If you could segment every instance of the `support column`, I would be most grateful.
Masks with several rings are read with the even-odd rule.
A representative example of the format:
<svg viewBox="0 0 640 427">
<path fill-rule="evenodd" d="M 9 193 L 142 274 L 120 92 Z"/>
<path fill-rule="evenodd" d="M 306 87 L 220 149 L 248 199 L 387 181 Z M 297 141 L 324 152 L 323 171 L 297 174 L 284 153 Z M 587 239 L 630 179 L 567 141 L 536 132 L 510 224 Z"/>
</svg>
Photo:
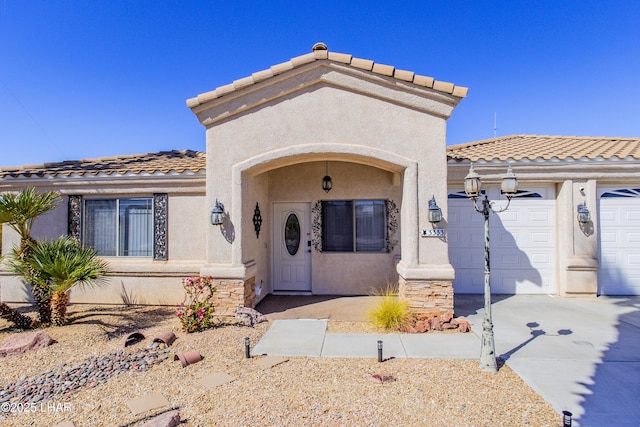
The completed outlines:
<svg viewBox="0 0 640 427">
<path fill-rule="evenodd" d="M 597 184 L 595 180 L 587 181 L 565 181 L 560 190 L 558 199 L 559 209 L 559 224 L 562 230 L 569 230 L 569 232 L 559 234 L 559 247 L 562 251 L 558 292 L 563 295 L 597 295 L 598 289 L 598 271 L 599 267 L 598 254 L 598 239 Z M 585 203 L 591 214 L 591 222 L 584 224 L 577 222 L 577 205 Z"/>
</svg>

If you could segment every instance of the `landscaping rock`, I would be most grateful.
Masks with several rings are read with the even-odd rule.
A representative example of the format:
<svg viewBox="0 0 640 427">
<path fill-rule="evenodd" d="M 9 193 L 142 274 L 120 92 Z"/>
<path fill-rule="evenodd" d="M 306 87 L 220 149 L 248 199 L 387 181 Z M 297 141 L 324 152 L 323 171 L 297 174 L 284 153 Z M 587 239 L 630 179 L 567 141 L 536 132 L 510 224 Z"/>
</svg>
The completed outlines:
<svg viewBox="0 0 640 427">
<path fill-rule="evenodd" d="M 442 325 L 440 320 L 439 317 L 431 317 L 429 320 L 431 330 L 442 331 Z"/>
<path fill-rule="evenodd" d="M 424 333 L 430 330 L 430 323 L 426 320 L 418 320 L 415 325 L 414 329 L 416 334 L 417 333 Z"/>
<path fill-rule="evenodd" d="M 453 318 L 454 314 L 452 312 L 448 311 L 439 315 L 439 319 L 441 323 L 443 325 L 450 322 Z"/>
<path fill-rule="evenodd" d="M 5 339 L 0 347 L 0 357 L 10 356 L 38 350 L 47 347 L 55 341 L 48 335 L 40 330 L 35 332 L 31 332 L 14 334 Z"/>
<path fill-rule="evenodd" d="M 253 327 L 255 324 L 267 321 L 266 317 L 259 312 L 251 308 L 247 307 L 238 307 L 236 310 L 235 317 L 241 320 L 245 326 L 249 326 Z"/>
<path fill-rule="evenodd" d="M 465 333 L 469 332 L 470 330 L 470 325 L 467 320 L 461 319 L 457 319 L 458 327 L 459 331 Z"/>
<path fill-rule="evenodd" d="M 181 422 L 180 416 L 178 410 L 173 410 L 164 413 L 156 417 L 141 426 L 144 427 L 174 427 L 178 426 Z"/>
</svg>

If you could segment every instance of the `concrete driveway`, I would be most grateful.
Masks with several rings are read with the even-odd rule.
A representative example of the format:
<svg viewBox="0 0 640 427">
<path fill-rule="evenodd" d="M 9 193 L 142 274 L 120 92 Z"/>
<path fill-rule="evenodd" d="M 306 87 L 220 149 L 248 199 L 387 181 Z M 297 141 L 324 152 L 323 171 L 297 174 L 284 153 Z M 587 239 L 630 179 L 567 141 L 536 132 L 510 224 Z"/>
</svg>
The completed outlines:
<svg viewBox="0 0 640 427">
<path fill-rule="evenodd" d="M 574 426 L 640 426 L 640 297 L 604 297 L 576 298 L 547 296 L 519 295 L 506 297 L 494 296 L 492 310 L 497 354 L 535 390 L 558 411 L 567 410 L 573 413 Z M 482 330 L 482 295 L 463 296 L 456 296 L 456 314 L 466 316 L 476 334 L 480 335 Z"/>
</svg>

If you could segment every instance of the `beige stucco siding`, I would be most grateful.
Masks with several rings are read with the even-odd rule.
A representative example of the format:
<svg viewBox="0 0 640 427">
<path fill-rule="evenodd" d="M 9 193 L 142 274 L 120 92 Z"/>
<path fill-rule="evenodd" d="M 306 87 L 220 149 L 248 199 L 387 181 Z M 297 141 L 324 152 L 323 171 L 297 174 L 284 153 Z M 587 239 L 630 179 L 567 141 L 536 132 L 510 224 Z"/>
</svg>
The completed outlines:
<svg viewBox="0 0 640 427">
<path fill-rule="evenodd" d="M 329 200 L 389 200 L 399 207 L 402 202 L 402 191 L 398 180 L 394 181 L 394 174 L 387 171 L 366 165 L 335 161 L 330 161 L 328 167 L 333 183 L 333 189 L 328 193 L 324 192 L 321 185 L 327 166 L 326 162 L 315 162 L 303 163 L 281 168 L 268 172 L 269 182 L 269 197 L 272 202 L 309 202 L 313 207 L 318 201 Z M 312 294 L 370 294 L 374 287 L 379 287 L 390 281 L 397 281 L 396 262 L 400 256 L 400 232 L 399 228 L 389 237 L 394 243 L 391 252 L 379 254 L 355 253 L 334 253 L 312 250 Z"/>
<path fill-rule="evenodd" d="M 181 284 L 182 277 L 199 274 L 201 267 L 204 263 L 206 234 L 210 229 L 208 210 L 203 192 L 186 191 L 188 185 L 168 196 L 168 232 L 167 236 L 168 254 L 168 261 L 155 261 L 150 257 L 103 257 L 109 263 L 110 273 L 106 278 L 104 286 L 83 291 L 75 290 L 71 291 L 71 302 L 120 304 L 129 302 L 147 304 L 176 304 L 181 302 L 184 295 Z M 60 204 L 56 209 L 37 218 L 32 229 L 32 235 L 37 239 L 51 239 L 67 234 L 68 214 L 68 197 L 64 195 Z M 30 295 L 21 279 L 9 274 L 4 266 L 0 271 L 0 300 L 7 302 L 23 302 L 28 300 Z M 86 194 L 87 199 L 95 198 L 152 197 L 154 193 L 163 193 L 171 187 L 134 190 L 128 188 L 125 193 L 118 193 L 116 188 L 101 192 L 95 188 L 75 188 L 67 192 L 73 194 Z M 8 254 L 15 245 L 19 244 L 19 236 L 4 224 L 2 244 L 3 254 Z"/>
<path fill-rule="evenodd" d="M 207 152 L 216 154 L 208 156 L 207 179 L 209 187 L 207 204 L 212 207 L 216 198 L 224 201 L 236 234 L 244 235 L 243 227 L 250 223 L 241 221 L 243 214 L 242 192 L 233 189 L 243 182 L 236 182 L 227 165 L 237 165 L 263 153 L 282 153 L 254 166 L 251 172 L 256 173 L 298 162 L 327 159 L 331 161 L 341 160 L 370 164 L 401 174 L 408 164 L 421 165 L 414 178 L 415 193 L 409 202 L 413 204 L 414 212 L 420 198 L 435 195 L 437 200 L 446 200 L 446 160 L 444 146 L 446 127 L 444 118 L 380 100 L 360 93 L 327 86 L 310 89 L 291 98 L 280 99 L 235 116 L 233 120 L 222 122 L 207 129 Z M 411 235 L 417 235 L 412 244 L 404 249 L 415 253 L 412 263 L 449 264 L 445 243 L 435 239 L 417 239 L 419 227 L 428 225 L 422 208 L 420 216 L 412 219 Z M 209 263 L 238 265 L 243 251 L 241 246 L 229 251 L 229 242 L 223 238 L 209 239 Z M 320 171 L 314 182 L 320 182 L 325 171 Z M 358 155 L 352 155 L 353 147 L 358 147 Z M 400 158 L 404 164 L 398 164 L 393 158 Z M 286 157 L 295 152 L 297 157 Z"/>
</svg>

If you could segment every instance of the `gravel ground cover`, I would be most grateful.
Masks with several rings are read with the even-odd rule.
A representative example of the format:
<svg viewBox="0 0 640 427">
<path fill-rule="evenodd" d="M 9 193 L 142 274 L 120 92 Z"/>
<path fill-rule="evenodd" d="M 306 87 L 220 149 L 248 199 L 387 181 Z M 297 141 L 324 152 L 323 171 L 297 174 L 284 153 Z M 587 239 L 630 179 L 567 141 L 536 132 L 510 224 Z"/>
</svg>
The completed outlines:
<svg viewBox="0 0 640 427">
<path fill-rule="evenodd" d="M 21 413 L 1 414 L 1 426 L 51 426 L 64 421 L 72 421 L 77 426 L 140 426 L 157 414 L 173 408 L 178 408 L 184 425 L 193 426 L 508 426 L 561 426 L 561 416 L 506 365 L 496 374 L 481 372 L 476 361 L 397 359 L 378 364 L 376 359 L 344 359 L 293 357 L 286 362 L 264 370 L 255 363 L 257 358 L 244 359 L 244 338 L 248 336 L 254 346 L 270 325 L 266 322 L 250 328 L 228 320 L 218 327 L 201 333 L 182 333 L 173 309 L 165 307 L 124 307 L 71 305 L 69 309 L 70 325 L 44 329 L 57 343 L 37 352 L 0 359 L 0 390 L 19 381 L 27 382 L 75 366 L 88 366 L 87 361 L 115 354 L 123 360 L 136 360 L 135 352 L 145 352 L 154 337 L 165 331 L 173 331 L 178 338 L 169 349 L 169 356 L 142 369 L 123 369 L 115 375 L 102 375 L 103 381 L 93 381 L 47 402 L 31 406 L 33 395 L 24 396 L 25 410 Z M 127 404 L 128 400 L 160 392 L 172 405 L 133 416 Z M 204 356 L 202 361 L 184 368 L 172 356 L 175 351 L 197 350 Z M 200 384 L 201 379 L 217 372 L 223 372 L 237 379 L 210 390 Z M 135 330 L 141 330 L 147 339 L 122 351 L 120 337 Z M 330 322 L 329 332 L 362 332 L 357 322 L 338 323 Z M 382 385 L 371 380 L 373 374 L 387 374 L 396 380 Z M 14 331 L 0 319 L 0 341 Z"/>
</svg>

